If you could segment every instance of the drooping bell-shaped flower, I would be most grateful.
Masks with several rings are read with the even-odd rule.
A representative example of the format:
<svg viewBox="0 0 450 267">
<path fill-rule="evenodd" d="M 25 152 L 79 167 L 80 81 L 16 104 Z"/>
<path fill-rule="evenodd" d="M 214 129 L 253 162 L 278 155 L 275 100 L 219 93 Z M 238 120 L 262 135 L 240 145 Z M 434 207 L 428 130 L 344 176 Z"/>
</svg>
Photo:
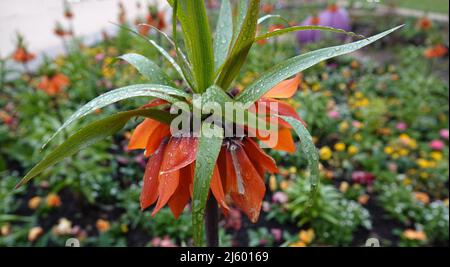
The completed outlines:
<svg viewBox="0 0 450 267">
<path fill-rule="evenodd" d="M 346 31 L 350 31 L 351 28 L 350 23 L 350 18 L 348 13 L 344 8 L 340 7 L 339 7 L 335 4 L 331 4 L 327 9 L 323 11 L 319 14 L 320 24 L 320 25 L 325 26 L 341 29 Z"/>
<path fill-rule="evenodd" d="M 309 43 L 316 42 L 320 41 L 321 37 L 321 32 L 316 30 L 308 30 L 304 31 L 298 31 L 297 34 L 297 39 L 300 44 L 304 44 Z M 320 19 L 319 17 L 314 15 L 315 16 L 310 16 L 306 19 L 299 25 L 303 26 L 313 26 L 320 25 Z"/>
</svg>

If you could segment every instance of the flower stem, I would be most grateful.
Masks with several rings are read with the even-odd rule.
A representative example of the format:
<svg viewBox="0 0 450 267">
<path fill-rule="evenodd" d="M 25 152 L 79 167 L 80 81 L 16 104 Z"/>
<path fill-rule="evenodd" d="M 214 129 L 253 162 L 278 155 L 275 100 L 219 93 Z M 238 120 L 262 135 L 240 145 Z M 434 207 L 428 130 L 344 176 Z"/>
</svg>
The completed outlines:
<svg viewBox="0 0 450 267">
<path fill-rule="evenodd" d="M 218 228 L 219 214 L 218 209 L 218 205 L 214 197 L 210 196 L 207 202 L 206 207 L 205 218 L 206 230 L 206 234 L 207 246 L 210 247 L 219 247 Z"/>
</svg>

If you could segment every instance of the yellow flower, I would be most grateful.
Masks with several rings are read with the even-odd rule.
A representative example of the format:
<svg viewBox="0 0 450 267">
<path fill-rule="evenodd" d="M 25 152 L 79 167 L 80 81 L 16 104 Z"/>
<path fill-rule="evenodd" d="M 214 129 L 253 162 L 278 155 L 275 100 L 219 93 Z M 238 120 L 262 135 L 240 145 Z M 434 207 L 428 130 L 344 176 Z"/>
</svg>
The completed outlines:
<svg viewBox="0 0 450 267">
<path fill-rule="evenodd" d="M 301 241 L 299 241 L 289 244 L 290 247 L 306 247 L 306 244 L 305 243 Z"/>
<path fill-rule="evenodd" d="M 318 83 L 317 83 L 313 85 L 311 89 L 315 92 L 320 90 L 321 88 L 320 84 Z"/>
<path fill-rule="evenodd" d="M 122 233 L 128 233 L 129 229 L 127 224 L 121 224 L 120 227 Z"/>
<path fill-rule="evenodd" d="M 337 151 L 341 152 L 345 150 L 346 149 L 346 145 L 343 143 L 337 143 L 336 145 L 335 143 L 334 149 Z"/>
<path fill-rule="evenodd" d="M 321 148 L 319 152 L 320 156 L 321 159 L 327 161 L 325 160 L 329 160 L 332 156 L 332 152 L 331 149 L 327 146 L 325 146 Z"/>
<path fill-rule="evenodd" d="M 428 179 L 429 178 L 429 174 L 425 172 L 421 172 L 420 174 L 420 178 L 424 179 Z"/>
<path fill-rule="evenodd" d="M 271 190 L 272 191 L 276 191 L 278 186 L 277 184 L 277 180 L 275 175 L 271 175 L 269 179 L 269 187 Z"/>
<path fill-rule="evenodd" d="M 399 152 L 400 155 L 403 156 L 407 156 L 409 154 L 409 150 L 407 149 L 400 149 Z"/>
<path fill-rule="evenodd" d="M 403 180 L 403 184 L 406 185 L 410 185 L 412 182 L 410 178 L 404 178 Z"/>
<path fill-rule="evenodd" d="M 292 174 L 296 174 L 297 172 L 297 168 L 294 166 L 293 166 L 289 168 L 289 173 Z"/>
<path fill-rule="evenodd" d="M 394 149 L 392 147 L 388 146 L 387 145 L 384 149 L 384 153 L 390 155 L 393 153 L 394 153 Z"/>
<path fill-rule="evenodd" d="M 38 208 L 40 204 L 42 199 L 38 196 L 36 196 L 32 198 L 28 201 L 28 207 L 33 210 L 37 209 Z"/>
<path fill-rule="evenodd" d="M 354 155 L 358 153 L 359 151 L 359 150 L 356 146 L 350 145 L 348 148 L 348 152 L 350 155 Z"/>
<path fill-rule="evenodd" d="M 449 198 L 447 198 L 442 202 L 444 202 L 444 206 L 445 204 L 448 208 L 449 204 Z"/>
<path fill-rule="evenodd" d="M 339 190 L 343 193 L 347 192 L 347 191 L 349 187 L 349 183 L 344 181 L 344 182 L 341 183 L 339 187 Z"/>
<path fill-rule="evenodd" d="M 421 158 L 420 158 L 416 160 L 416 164 L 421 168 L 423 169 L 431 167 L 430 166 L 430 162 L 428 160 Z"/>
<path fill-rule="evenodd" d="M 363 140 L 361 139 L 363 139 L 361 134 L 355 134 L 354 137 L 355 140 L 359 142 Z"/>
<path fill-rule="evenodd" d="M 430 153 L 430 157 L 436 161 L 441 161 L 443 157 L 442 153 L 438 151 L 434 151 Z"/>
<path fill-rule="evenodd" d="M 342 132 L 346 132 L 349 128 L 349 123 L 346 121 L 344 121 L 340 123 L 339 126 L 339 130 Z"/>
<path fill-rule="evenodd" d="M 301 230 L 299 234 L 299 240 L 306 244 L 310 244 L 313 240 L 315 236 L 314 230 L 311 228 L 307 230 Z"/>
</svg>

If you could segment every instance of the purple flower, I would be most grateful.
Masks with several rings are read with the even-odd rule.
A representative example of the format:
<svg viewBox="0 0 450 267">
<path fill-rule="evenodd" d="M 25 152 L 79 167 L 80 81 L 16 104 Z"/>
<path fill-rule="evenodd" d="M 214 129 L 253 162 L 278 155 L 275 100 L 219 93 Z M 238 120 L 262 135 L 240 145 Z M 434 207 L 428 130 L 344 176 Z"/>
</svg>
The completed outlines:
<svg viewBox="0 0 450 267">
<path fill-rule="evenodd" d="M 320 41 L 321 37 L 321 32 L 316 30 L 307 30 L 305 31 L 298 31 L 297 34 L 297 39 L 300 44 L 305 44 L 307 43 Z M 319 25 L 320 21 L 319 17 L 315 16 L 310 16 L 299 25 L 301 26 L 306 26 Z"/>
<path fill-rule="evenodd" d="M 441 138 L 446 139 L 444 140 L 449 140 L 449 130 L 447 129 L 441 129 L 439 133 Z"/>
<path fill-rule="evenodd" d="M 350 26 L 350 18 L 347 11 L 343 8 L 338 7 L 336 4 L 331 4 L 326 10 L 322 11 L 319 15 L 320 25 L 331 27 L 344 30 L 346 31 L 350 31 L 351 27 Z"/>
<path fill-rule="evenodd" d="M 430 148 L 434 150 L 441 150 L 443 149 L 445 145 L 444 144 L 441 140 L 436 140 L 438 139 L 431 141 L 429 145 Z"/>
</svg>

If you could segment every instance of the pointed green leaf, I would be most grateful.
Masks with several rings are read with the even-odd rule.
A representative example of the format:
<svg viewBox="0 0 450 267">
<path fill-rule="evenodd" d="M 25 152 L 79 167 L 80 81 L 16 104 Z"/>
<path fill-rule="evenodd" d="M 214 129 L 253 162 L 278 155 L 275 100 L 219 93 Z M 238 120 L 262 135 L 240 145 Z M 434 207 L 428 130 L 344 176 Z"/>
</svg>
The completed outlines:
<svg viewBox="0 0 450 267">
<path fill-rule="evenodd" d="M 231 26 L 233 22 L 232 13 L 232 9 L 231 4 L 229 0 L 222 0 L 222 3 L 216 29 L 214 41 L 214 52 L 215 58 L 214 56 L 215 70 L 216 70 L 224 63 L 226 58 L 232 41 L 233 35 L 233 30 Z"/>
<path fill-rule="evenodd" d="M 137 69 L 141 75 L 142 75 L 151 83 L 173 86 L 173 84 L 168 76 L 152 61 L 144 56 L 137 54 L 133 53 L 129 53 L 118 57 L 126 61 Z"/>
<path fill-rule="evenodd" d="M 288 25 L 289 25 L 289 21 L 288 21 L 285 19 L 280 15 L 276 15 L 268 14 L 270 15 L 266 15 L 258 19 L 258 25 L 263 23 L 268 20 L 273 19 L 278 19 L 282 21 Z"/>
<path fill-rule="evenodd" d="M 178 64 L 175 59 L 171 57 L 171 56 L 164 48 L 159 45 L 153 40 L 142 35 L 134 30 L 129 28 L 122 25 L 117 24 L 113 23 L 114 24 L 120 28 L 128 31 L 150 43 L 173 67 L 178 73 L 183 80 L 188 84 L 191 84 L 191 79 L 190 81 L 189 76 L 185 76 L 185 75 L 182 69 Z"/>
<path fill-rule="evenodd" d="M 286 79 L 320 62 L 331 58 L 353 52 L 387 35 L 403 26 L 399 26 L 371 37 L 351 43 L 332 47 L 324 48 L 291 58 L 277 65 L 265 73 L 256 81 L 246 88 L 242 93 L 238 95 L 236 99 L 249 106 L 260 98 L 276 85 Z"/>
<path fill-rule="evenodd" d="M 311 25 L 313 26 L 295 26 L 277 30 L 266 33 L 256 37 L 255 41 L 258 41 L 274 37 L 288 33 L 299 31 L 312 30 L 317 30 L 344 34 L 355 37 L 361 38 L 365 38 L 364 36 L 356 34 L 357 33 L 352 32 L 348 32 L 344 30 L 331 27 L 323 26 L 317 26 Z"/>
<path fill-rule="evenodd" d="M 175 96 L 189 99 L 190 95 L 179 89 L 163 85 L 145 84 L 138 84 L 124 87 L 110 91 L 90 101 L 75 112 L 51 137 L 43 146 L 44 147 L 60 132 L 75 121 L 96 110 L 119 101 L 131 98 L 145 96 L 159 98 L 167 101 L 173 103 L 180 101 L 178 98 L 172 97 Z"/>
<path fill-rule="evenodd" d="M 204 246 L 204 220 L 206 203 L 210 189 L 210 183 L 219 153 L 222 145 L 223 137 L 223 130 L 216 126 L 206 123 L 202 123 L 202 132 L 199 141 L 197 152 L 195 167 L 195 173 L 193 191 L 192 212 L 193 234 L 194 244 L 197 246 Z"/>
<path fill-rule="evenodd" d="M 138 110 L 135 110 L 119 113 L 98 121 L 94 122 L 83 128 L 69 138 L 50 153 L 26 174 L 16 187 L 16 189 L 34 177 L 40 174 L 41 172 L 66 158 L 91 145 L 107 137 L 112 135 L 124 127 L 128 120 L 136 116 L 142 116 L 151 118 L 162 121 L 166 123 L 170 123 L 170 114 L 157 109 L 142 109 Z"/>
<path fill-rule="evenodd" d="M 307 159 L 309 167 L 310 173 L 310 177 L 311 197 L 313 197 L 317 189 L 319 181 L 319 157 L 311 136 L 309 132 L 303 124 L 303 123 L 296 119 L 292 117 L 282 116 L 278 116 L 290 124 L 299 137 L 302 150 Z"/>
<path fill-rule="evenodd" d="M 203 0 L 177 0 L 177 13 L 183 32 L 188 57 L 193 69 L 193 75 L 195 79 L 197 88 L 192 88 L 198 92 L 202 92 L 212 84 L 214 68 L 214 60 L 212 40 L 209 23 L 207 18 L 205 5 Z"/>
<path fill-rule="evenodd" d="M 237 37 L 235 42 L 229 54 L 225 63 L 219 69 L 219 73 L 215 83 L 217 85 L 225 90 L 227 90 L 241 69 L 254 42 L 254 39 L 256 35 L 258 15 L 259 14 L 260 0 L 253 0 L 249 3 L 246 14 L 245 19 L 242 23 L 241 31 Z"/>
</svg>

